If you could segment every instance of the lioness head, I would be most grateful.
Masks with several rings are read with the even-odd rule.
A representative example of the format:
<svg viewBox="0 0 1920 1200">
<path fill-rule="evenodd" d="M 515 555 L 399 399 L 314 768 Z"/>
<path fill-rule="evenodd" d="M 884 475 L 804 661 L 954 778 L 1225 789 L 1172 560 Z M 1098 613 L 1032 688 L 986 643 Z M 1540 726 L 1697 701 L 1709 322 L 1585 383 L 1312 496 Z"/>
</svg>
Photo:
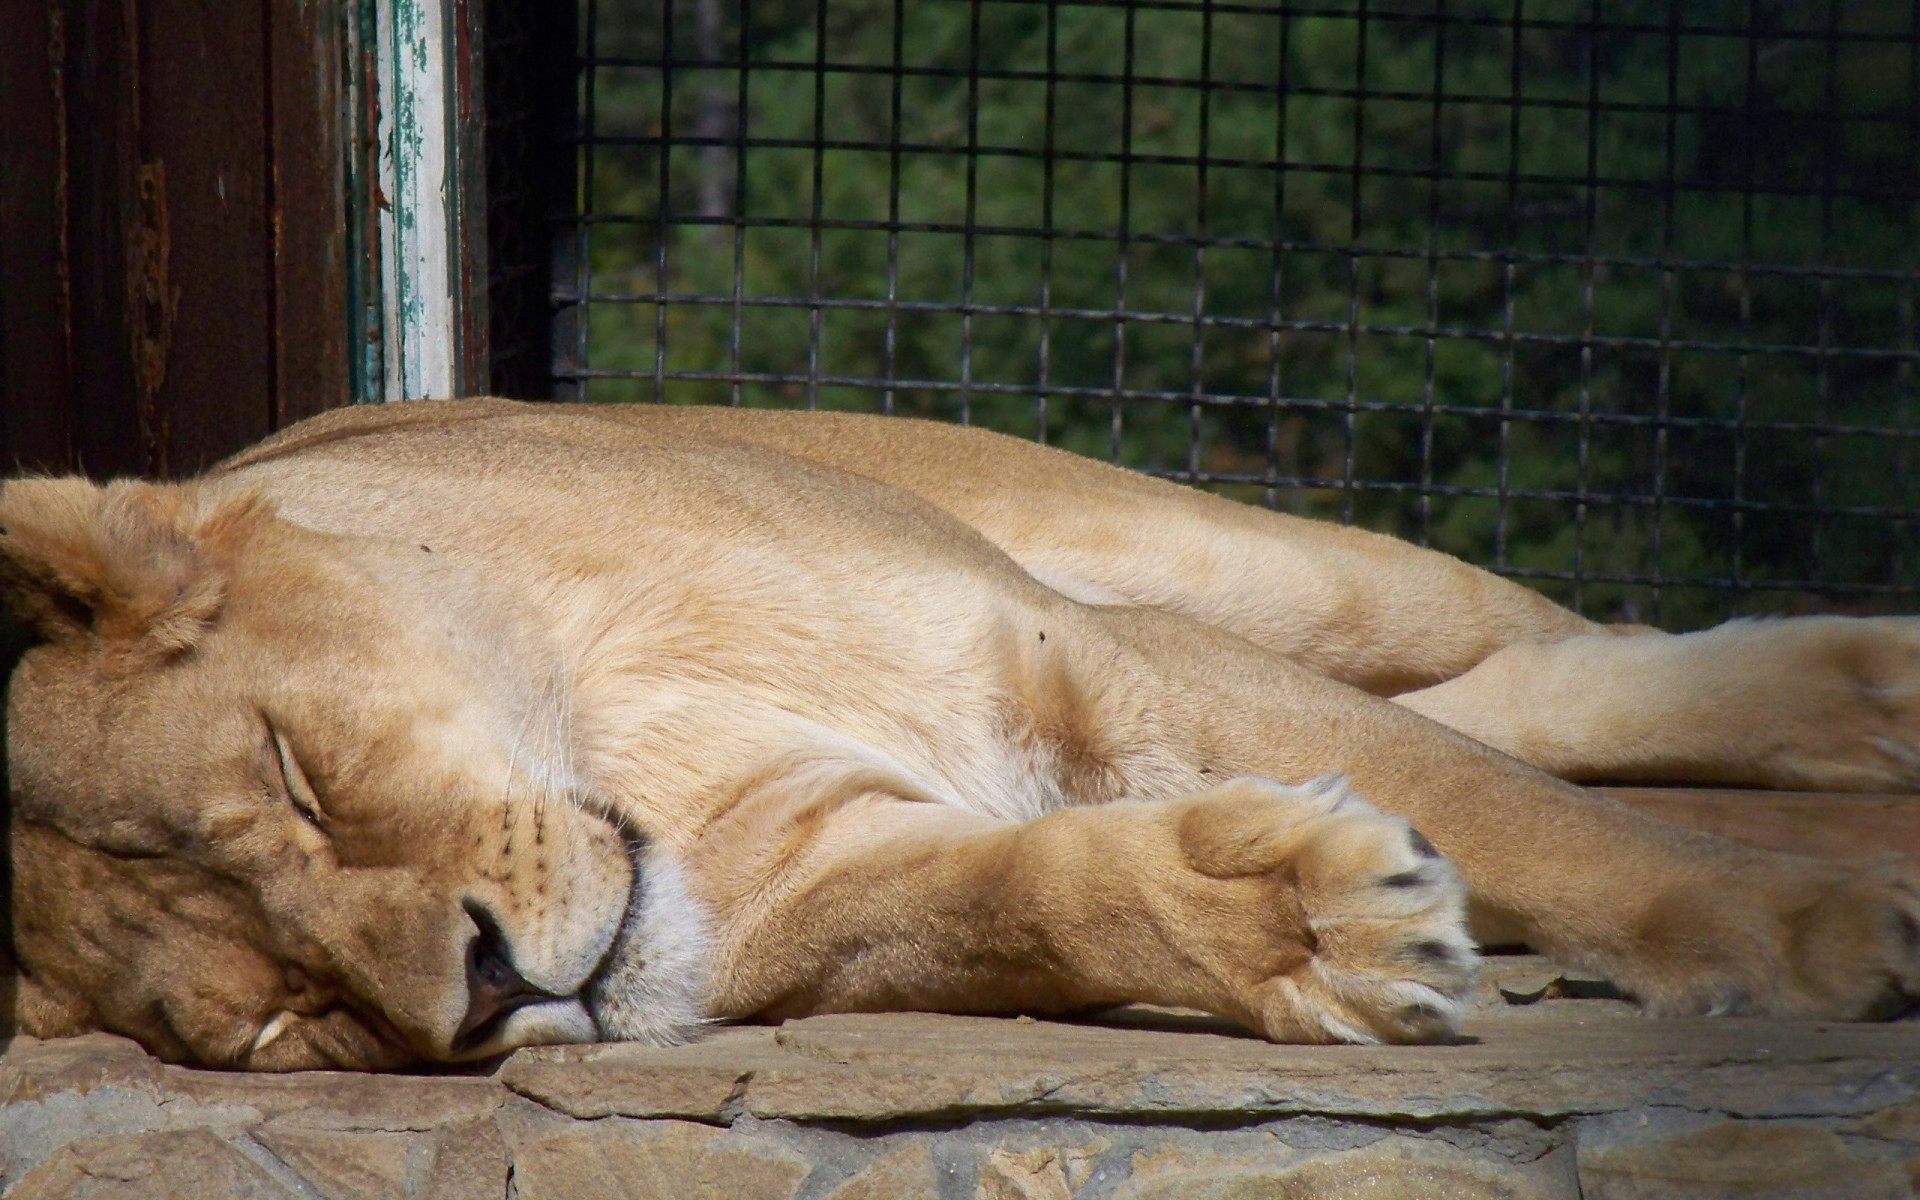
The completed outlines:
<svg viewBox="0 0 1920 1200">
<path fill-rule="evenodd" d="M 35 640 L 13 674 L 5 712 L 12 795 L 12 890 L 17 1028 L 46 1037 L 100 1028 L 134 1037 L 164 1058 L 270 1069 L 469 1058 L 524 1044 L 595 1037 L 597 1013 L 631 1007 L 648 866 L 641 839 L 593 801 L 569 755 L 564 666 L 474 572 L 427 548 L 336 537 L 292 525 L 254 496 L 219 499 L 196 487 L 58 479 L 0 484 L 0 599 Z"/>
</svg>

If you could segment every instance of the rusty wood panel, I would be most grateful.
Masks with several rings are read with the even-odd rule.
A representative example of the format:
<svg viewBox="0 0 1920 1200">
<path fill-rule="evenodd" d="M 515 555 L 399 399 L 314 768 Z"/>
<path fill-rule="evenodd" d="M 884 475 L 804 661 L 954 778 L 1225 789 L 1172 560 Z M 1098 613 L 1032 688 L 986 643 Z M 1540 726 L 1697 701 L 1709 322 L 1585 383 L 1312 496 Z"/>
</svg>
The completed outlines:
<svg viewBox="0 0 1920 1200">
<path fill-rule="evenodd" d="M 269 193 L 273 274 L 273 424 L 276 428 L 352 401 L 352 368 L 348 332 L 348 214 L 344 178 L 343 24 L 347 17 L 339 0 L 268 0 L 269 138 Z"/>
<path fill-rule="evenodd" d="M 70 309 L 66 279 L 64 106 L 60 97 L 65 81 L 65 13 L 47 0 L 0 0 L 0 28 L 10 31 L 0 44 L 0 166 L 0 256 L 0 474 L 21 470 L 65 470 L 73 467 L 68 324 Z"/>
<path fill-rule="evenodd" d="M 1862 857 L 1897 851 L 1920 860 L 1920 796 L 1824 794 L 1705 789 L 1608 788 L 1606 793 L 1660 818 L 1765 848 L 1832 857 Z"/>
<path fill-rule="evenodd" d="M 271 331 L 274 299 L 266 163 L 268 97 L 264 16 L 260 5 L 235 5 L 217 0 L 138 0 L 142 99 L 138 203 L 129 233 L 128 290 L 138 301 L 130 311 L 136 386 L 153 474 L 187 475 L 269 432 L 275 376 Z"/>
<path fill-rule="evenodd" d="M 128 318 L 126 235 L 136 192 L 138 60 L 133 33 L 132 0 L 54 0 L 60 7 L 65 49 L 63 92 L 66 102 L 67 189 L 68 197 L 67 237 L 71 306 L 71 405 L 74 454 L 78 467 L 96 475 L 140 474 L 150 468 L 150 447 L 140 423 Z"/>
<path fill-rule="evenodd" d="M 0 0 L 0 180 L 0 461 L 56 468 L 76 465 L 95 474 L 185 474 L 257 439 L 275 425 L 345 401 L 349 394 L 340 96 L 342 71 L 340 0 L 278 0 L 237 8 L 211 0 Z"/>
</svg>

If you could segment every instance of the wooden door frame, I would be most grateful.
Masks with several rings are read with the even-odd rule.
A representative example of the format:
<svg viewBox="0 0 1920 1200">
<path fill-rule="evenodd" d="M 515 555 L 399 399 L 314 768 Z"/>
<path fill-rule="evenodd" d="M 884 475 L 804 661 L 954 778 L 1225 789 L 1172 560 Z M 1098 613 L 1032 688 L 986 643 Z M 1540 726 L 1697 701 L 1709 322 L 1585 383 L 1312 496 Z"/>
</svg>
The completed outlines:
<svg viewBox="0 0 1920 1200">
<path fill-rule="evenodd" d="M 249 9 L 210 0 L 0 0 L 0 220 L 0 471 L 82 469 L 97 475 L 183 476 L 300 417 L 348 403 L 485 391 L 488 380 L 481 0 L 273 0 Z"/>
</svg>

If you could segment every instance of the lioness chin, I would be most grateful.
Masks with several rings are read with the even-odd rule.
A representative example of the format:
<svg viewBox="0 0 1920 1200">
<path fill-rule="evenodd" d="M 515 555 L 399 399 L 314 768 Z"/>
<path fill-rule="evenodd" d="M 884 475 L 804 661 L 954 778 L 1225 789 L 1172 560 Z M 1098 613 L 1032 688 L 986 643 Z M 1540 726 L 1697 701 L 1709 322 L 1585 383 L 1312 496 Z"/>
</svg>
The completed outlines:
<svg viewBox="0 0 1920 1200">
<path fill-rule="evenodd" d="M 1920 620 L 1798 619 L 1678 635 L 1596 626 L 1507 581 L 1394 540 L 1254 510 L 980 431 L 883 418 L 660 408 L 598 409 L 470 401 L 344 410 L 295 427 L 193 481 L 171 485 L 26 478 L 0 488 L 0 594 L 33 637 L 8 691 L 17 1028 L 44 1036 L 111 1029 L 170 1059 L 268 1069 L 465 1059 L 545 1041 L 685 1039 L 710 1020 L 895 1008 L 1052 1013 L 1134 1000 L 1207 1008 L 1281 1041 L 1412 1041 L 1450 1036 L 1475 969 L 1474 937 L 1518 940 L 1610 976 L 1656 1013 L 1753 1012 L 1848 1019 L 1894 1012 L 1920 991 L 1920 885 L 1910 864 L 1825 862 L 1753 850 L 1662 824 L 1563 781 L 1594 778 L 1895 790 L 1920 784 Z"/>
</svg>

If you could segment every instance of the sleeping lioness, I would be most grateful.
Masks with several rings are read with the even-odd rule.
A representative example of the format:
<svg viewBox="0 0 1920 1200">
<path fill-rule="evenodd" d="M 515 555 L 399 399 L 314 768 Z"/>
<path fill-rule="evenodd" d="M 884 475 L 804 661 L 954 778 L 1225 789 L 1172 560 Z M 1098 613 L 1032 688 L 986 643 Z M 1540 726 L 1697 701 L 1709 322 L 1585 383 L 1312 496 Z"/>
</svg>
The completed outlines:
<svg viewBox="0 0 1920 1200">
<path fill-rule="evenodd" d="M 110 1029 L 171 1060 L 270 1069 L 468 1059 L 545 1041 L 684 1039 L 711 1020 L 881 1009 L 1059 1013 L 1132 1000 L 1200 1007 L 1282 1041 L 1432 1041 L 1455 1030 L 1481 939 L 1518 940 L 1611 978 L 1654 1012 L 1883 1017 L 1920 992 L 1920 882 L 1908 864 L 1821 862 L 1746 848 L 1657 822 L 1562 779 L 1712 782 L 1831 789 L 1908 789 L 1920 782 L 1920 619 L 1797 619 L 1679 635 L 1597 626 L 1497 577 L 1391 539 L 1254 510 L 988 432 L 885 418 L 669 408 L 570 408 L 473 401 L 342 410 L 296 427 L 184 485 L 21 479 L 0 490 L 0 590 L 33 634 L 8 696 L 17 1028 L 44 1036 Z"/>
</svg>

